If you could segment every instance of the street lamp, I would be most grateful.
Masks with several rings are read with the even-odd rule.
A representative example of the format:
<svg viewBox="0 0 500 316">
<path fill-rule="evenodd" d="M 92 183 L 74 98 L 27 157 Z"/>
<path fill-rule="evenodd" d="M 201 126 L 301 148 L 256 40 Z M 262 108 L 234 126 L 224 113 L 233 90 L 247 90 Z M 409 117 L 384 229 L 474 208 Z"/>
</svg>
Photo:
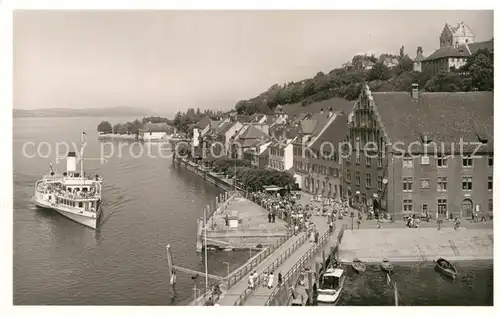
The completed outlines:
<svg viewBox="0 0 500 316">
<path fill-rule="evenodd" d="M 352 225 L 351 226 L 351 230 L 353 230 L 353 225 L 354 217 L 354 213 L 352 210 L 350 214 Z"/>
</svg>

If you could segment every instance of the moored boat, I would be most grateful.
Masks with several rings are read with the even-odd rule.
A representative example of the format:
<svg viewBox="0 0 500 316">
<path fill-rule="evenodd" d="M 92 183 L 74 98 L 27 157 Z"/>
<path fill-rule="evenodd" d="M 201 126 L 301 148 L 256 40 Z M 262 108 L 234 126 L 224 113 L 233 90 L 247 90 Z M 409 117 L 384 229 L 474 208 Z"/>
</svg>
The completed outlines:
<svg viewBox="0 0 500 316">
<path fill-rule="evenodd" d="M 346 274 L 344 269 L 340 267 L 333 268 L 328 268 L 322 276 L 321 275 L 318 291 L 317 302 L 326 304 L 331 305 L 336 305 L 342 292 L 346 277 Z"/>
<path fill-rule="evenodd" d="M 363 262 L 357 258 L 355 258 L 352 263 L 352 267 L 356 272 L 361 273 L 365 271 L 366 270 L 366 266 L 364 262 Z"/>
<path fill-rule="evenodd" d="M 381 269 L 387 273 L 392 273 L 393 271 L 393 266 L 389 261 L 387 258 L 384 258 L 380 265 Z"/>
<path fill-rule="evenodd" d="M 458 273 L 457 269 L 447 260 L 443 258 L 440 258 L 436 260 L 436 269 L 443 274 L 453 279 L 457 278 Z"/>
</svg>

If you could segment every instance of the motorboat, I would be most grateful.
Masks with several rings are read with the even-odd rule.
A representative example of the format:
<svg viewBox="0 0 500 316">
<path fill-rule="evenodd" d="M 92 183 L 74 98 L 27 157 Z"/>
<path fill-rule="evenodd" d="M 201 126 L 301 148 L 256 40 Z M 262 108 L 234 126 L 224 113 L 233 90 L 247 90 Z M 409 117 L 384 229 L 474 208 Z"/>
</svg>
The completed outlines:
<svg viewBox="0 0 500 316">
<path fill-rule="evenodd" d="M 319 282 L 317 301 L 318 303 L 322 303 L 330 305 L 336 305 L 342 292 L 346 277 L 345 269 L 341 267 L 336 267 L 334 268 L 328 268 L 325 272 L 320 278 L 320 284 Z"/>
<path fill-rule="evenodd" d="M 446 276 L 447 276 L 455 280 L 458 274 L 457 269 L 447 260 L 443 258 L 440 258 L 435 261 L 436 263 L 436 270 L 437 270 Z"/>
<path fill-rule="evenodd" d="M 392 273 L 393 271 L 393 267 L 392 262 L 391 264 L 387 258 L 384 258 L 381 263 L 380 268 L 387 273 Z"/>
<path fill-rule="evenodd" d="M 353 270 L 359 273 L 363 273 L 366 269 L 366 264 L 357 258 L 355 258 L 352 263 L 352 266 Z"/>
</svg>

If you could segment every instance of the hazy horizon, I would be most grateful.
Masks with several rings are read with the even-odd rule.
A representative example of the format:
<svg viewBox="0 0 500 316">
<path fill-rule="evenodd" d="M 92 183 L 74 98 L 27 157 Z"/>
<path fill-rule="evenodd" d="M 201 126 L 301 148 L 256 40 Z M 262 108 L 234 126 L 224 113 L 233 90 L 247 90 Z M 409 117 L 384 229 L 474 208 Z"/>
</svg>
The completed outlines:
<svg viewBox="0 0 500 316">
<path fill-rule="evenodd" d="M 29 110 L 48 108 L 96 108 L 122 106 L 147 109 L 165 115 L 190 108 L 231 110 L 238 100 L 253 98 L 273 85 L 312 77 L 318 72 L 338 68 L 358 53 L 394 53 L 398 54 L 402 45 L 410 58 L 415 56 L 417 46 L 422 46 L 426 57 L 439 47 L 439 36 L 445 24 L 455 25 L 462 21 L 471 27 L 478 42 L 493 38 L 493 11 L 335 11 L 14 11 L 14 109 Z"/>
</svg>

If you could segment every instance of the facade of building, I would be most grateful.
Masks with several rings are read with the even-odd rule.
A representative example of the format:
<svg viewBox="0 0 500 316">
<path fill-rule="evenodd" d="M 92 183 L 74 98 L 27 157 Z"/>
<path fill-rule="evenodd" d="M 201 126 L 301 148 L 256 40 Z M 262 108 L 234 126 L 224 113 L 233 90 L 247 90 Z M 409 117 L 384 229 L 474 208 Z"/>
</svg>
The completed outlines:
<svg viewBox="0 0 500 316">
<path fill-rule="evenodd" d="M 293 145 L 292 143 L 294 139 L 283 137 L 273 139 L 269 147 L 268 168 L 280 171 L 285 171 L 290 170 L 293 166 Z"/>
<path fill-rule="evenodd" d="M 446 23 L 441 33 L 440 38 L 440 48 L 451 46 L 457 47 L 463 45 L 471 44 L 475 42 L 475 36 L 472 31 L 470 27 L 463 22 L 459 22 L 456 26 L 452 26 Z"/>
<path fill-rule="evenodd" d="M 294 144 L 294 154 L 296 179 L 302 180 L 299 186 L 304 190 L 312 194 L 319 195 L 340 200 L 342 191 L 342 168 L 341 157 L 339 153 L 340 144 L 345 135 L 347 128 L 347 115 L 343 112 L 335 112 L 331 109 L 328 113 L 321 114 L 327 118 L 321 121 L 321 124 L 315 127 L 315 132 L 309 134 L 305 134 L 301 131 L 297 140 Z"/>
<path fill-rule="evenodd" d="M 398 92 L 387 92 L 371 93 L 367 86 L 363 90 L 352 113 L 347 139 L 354 148 L 359 144 L 360 151 L 352 154 L 349 159 L 344 159 L 344 185 L 347 189 L 346 196 L 351 200 L 374 207 L 375 211 L 388 212 L 396 219 L 413 214 L 429 214 L 433 217 L 472 217 L 472 211 L 492 212 L 493 162 L 493 92 L 419 93 L 418 86 L 414 85 L 412 93 Z M 460 145 L 461 140 L 464 144 L 462 151 Z M 470 157 L 476 149 L 475 157 Z"/>
<path fill-rule="evenodd" d="M 312 194 L 321 194 L 322 188 L 325 188 L 324 195 L 330 193 L 331 198 L 336 191 L 338 198 L 342 190 L 340 178 L 341 165 L 339 161 L 338 150 L 335 146 L 325 145 L 322 150 L 330 155 L 325 155 L 323 159 L 319 154 L 317 159 L 313 158 L 312 151 L 322 149 L 317 147 L 324 143 L 329 143 L 334 144 L 339 136 L 341 140 L 347 131 L 345 125 L 343 131 L 337 130 L 343 119 L 341 113 L 349 113 L 353 107 L 353 103 L 344 99 L 336 98 L 322 101 L 308 105 L 308 108 L 313 108 L 320 107 L 319 113 L 309 114 L 302 118 L 298 123 L 297 137 L 293 143 L 294 147 L 293 152 L 294 160 L 294 176 L 301 189 Z M 323 109 L 329 109 L 325 112 Z M 334 190 L 337 185 L 337 191 Z M 325 184 L 323 187 L 323 180 Z"/>
<path fill-rule="evenodd" d="M 153 142 L 164 141 L 168 139 L 168 135 L 173 135 L 174 129 L 166 123 L 147 123 L 144 128 L 139 131 L 139 135 L 142 140 L 147 141 Z"/>
</svg>

